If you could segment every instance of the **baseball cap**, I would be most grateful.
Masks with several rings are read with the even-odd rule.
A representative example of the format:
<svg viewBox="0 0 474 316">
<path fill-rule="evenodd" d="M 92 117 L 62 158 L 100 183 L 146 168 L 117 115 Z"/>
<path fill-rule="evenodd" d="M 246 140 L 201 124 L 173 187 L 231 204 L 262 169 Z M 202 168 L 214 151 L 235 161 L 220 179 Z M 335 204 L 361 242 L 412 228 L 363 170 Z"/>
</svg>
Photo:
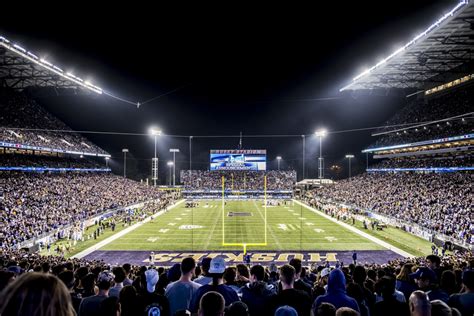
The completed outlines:
<svg viewBox="0 0 474 316">
<path fill-rule="evenodd" d="M 100 282 L 109 282 L 109 283 L 113 281 L 115 276 L 109 271 L 107 270 L 100 272 L 97 279 L 99 283 Z"/>
<path fill-rule="evenodd" d="M 412 273 L 409 275 L 411 279 L 428 279 L 431 281 L 435 281 L 436 279 L 436 275 L 434 271 L 427 267 L 421 267 L 414 273 Z"/>
<path fill-rule="evenodd" d="M 21 268 L 18 266 L 11 266 L 9 267 L 8 267 L 7 271 L 10 272 L 12 272 L 18 275 L 21 274 Z"/>
<path fill-rule="evenodd" d="M 153 269 L 149 269 L 145 271 L 145 275 L 147 284 L 147 290 L 149 293 L 153 293 L 155 291 L 155 287 L 159 279 L 159 276 L 157 270 Z"/>
<path fill-rule="evenodd" d="M 330 269 L 328 268 L 324 268 L 321 272 L 321 278 L 329 275 L 330 273 Z"/>
<path fill-rule="evenodd" d="M 216 257 L 211 260 L 210 265 L 209 273 L 224 273 L 226 266 L 225 261 L 223 257 Z"/>
<path fill-rule="evenodd" d="M 277 310 L 276 310 L 274 315 L 277 316 L 298 316 L 298 314 L 296 310 L 292 307 L 287 305 L 279 307 Z"/>
</svg>

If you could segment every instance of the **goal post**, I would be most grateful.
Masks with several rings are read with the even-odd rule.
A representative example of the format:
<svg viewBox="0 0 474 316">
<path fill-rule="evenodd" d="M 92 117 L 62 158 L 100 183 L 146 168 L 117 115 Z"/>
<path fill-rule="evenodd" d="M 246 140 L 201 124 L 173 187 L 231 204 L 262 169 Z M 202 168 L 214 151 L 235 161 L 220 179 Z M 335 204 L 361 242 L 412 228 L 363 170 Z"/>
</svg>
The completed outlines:
<svg viewBox="0 0 474 316">
<path fill-rule="evenodd" d="M 245 240 L 244 242 L 240 242 L 230 241 L 226 240 L 226 227 L 225 222 L 227 217 L 226 210 L 226 180 L 225 176 L 221 176 L 222 194 L 222 201 L 221 205 L 222 209 L 222 246 L 227 246 L 242 247 L 245 255 L 248 246 L 267 246 L 267 177 L 268 176 L 264 175 L 263 180 L 263 238 L 263 242 L 258 242 L 254 240 Z M 231 179 L 231 183 L 230 194 L 237 193 L 234 191 L 235 185 L 235 180 L 232 174 Z M 246 186 L 246 180 L 244 176 L 244 189 Z"/>
</svg>

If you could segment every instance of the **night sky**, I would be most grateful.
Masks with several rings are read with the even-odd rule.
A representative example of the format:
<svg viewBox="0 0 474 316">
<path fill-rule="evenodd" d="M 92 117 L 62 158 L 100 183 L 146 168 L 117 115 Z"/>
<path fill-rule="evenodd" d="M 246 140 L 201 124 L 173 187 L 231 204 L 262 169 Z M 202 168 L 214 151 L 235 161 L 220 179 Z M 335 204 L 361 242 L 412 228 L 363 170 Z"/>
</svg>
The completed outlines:
<svg viewBox="0 0 474 316">
<path fill-rule="evenodd" d="M 0 33 L 42 57 L 120 97 L 134 101 L 144 101 L 180 87 L 174 92 L 138 108 L 105 96 L 39 94 L 35 96 L 42 105 L 76 130 L 143 133 L 152 125 L 159 126 L 165 134 L 184 137 L 160 137 L 158 149 L 162 179 L 167 173 L 165 162 L 171 158 L 168 148 L 179 148 L 182 152 L 177 155 L 177 170 L 189 167 L 189 135 L 193 135 L 193 169 L 207 169 L 209 149 L 237 149 L 239 138 L 200 138 L 196 136 L 235 135 L 244 134 L 243 149 L 268 149 L 268 169 L 276 168 L 276 155 L 283 155 L 282 168 L 295 168 L 301 178 L 302 137 L 250 138 L 244 135 L 295 135 L 310 134 L 320 127 L 333 131 L 379 126 L 406 102 L 404 95 L 379 93 L 364 96 L 338 93 L 339 89 L 364 68 L 375 63 L 406 42 L 458 2 L 454 1 L 411 1 L 334 1 L 310 5 L 294 4 L 287 6 L 270 5 L 258 7 L 253 5 L 166 8 L 162 6 L 132 5 L 112 9 L 84 3 L 55 13 L 48 7 L 35 8 L 33 18 L 10 14 L 2 14 Z M 83 134 L 113 155 L 110 165 L 118 173 L 122 172 L 122 148 L 130 148 L 127 167 L 130 176 L 139 179 L 149 176 L 154 139 L 144 136 Z M 342 166 L 340 175 L 329 173 L 331 177 L 347 176 L 347 163 L 343 158 L 346 153 L 356 154 L 352 170 L 361 172 L 365 166 L 365 156 L 359 152 L 374 141 L 369 132 L 330 133 L 322 143 L 327 167 L 336 163 Z M 318 141 L 313 136 L 306 141 L 306 177 L 317 177 Z M 19 10 L 4 6 L 5 11 Z"/>
</svg>

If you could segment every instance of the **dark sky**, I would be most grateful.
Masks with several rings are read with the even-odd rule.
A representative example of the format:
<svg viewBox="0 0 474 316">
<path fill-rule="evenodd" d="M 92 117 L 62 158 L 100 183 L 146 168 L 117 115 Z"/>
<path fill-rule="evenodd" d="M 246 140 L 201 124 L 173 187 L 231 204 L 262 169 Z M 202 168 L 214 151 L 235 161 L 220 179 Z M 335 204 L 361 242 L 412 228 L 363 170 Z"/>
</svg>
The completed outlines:
<svg viewBox="0 0 474 316">
<path fill-rule="evenodd" d="M 82 3 L 75 6 L 54 9 L 44 6 L 32 9 L 30 17 L 12 14 L 2 14 L 0 33 L 63 68 L 93 82 L 116 95 L 135 101 L 143 101 L 179 87 L 183 88 L 139 108 L 102 96 L 68 96 L 44 95 L 39 98 L 40 103 L 74 129 L 81 130 L 144 133 L 150 125 L 158 125 L 166 135 L 237 135 L 241 130 L 244 134 L 284 134 L 293 135 L 310 134 L 320 126 L 332 131 L 379 126 L 405 102 L 405 97 L 390 95 L 352 96 L 339 94 L 337 90 L 364 68 L 385 57 L 455 5 L 457 1 L 314 1 L 313 5 L 295 4 L 258 6 L 250 5 L 195 7 L 184 5 L 172 8 L 134 3 L 121 7 Z M 113 155 L 112 166 L 120 173 L 122 163 L 121 148 L 130 148 L 130 171 L 137 178 L 148 176 L 153 152 L 153 139 L 149 137 L 100 135 L 85 135 Z M 373 141 L 369 132 L 333 133 L 324 139 L 323 150 L 327 165 L 342 164 L 342 173 L 347 173 L 344 155 L 349 152 L 356 154 L 354 169 L 365 167 L 365 157 L 359 152 Z M 282 168 L 293 167 L 301 174 L 302 137 L 279 138 L 244 138 L 243 147 L 268 149 L 268 168 L 276 168 L 276 155 L 283 155 Z M 193 168 L 206 168 L 208 164 L 208 150 L 212 148 L 238 148 L 238 138 L 193 138 Z M 177 156 L 178 169 L 189 166 L 188 137 L 161 137 L 159 143 L 160 169 L 164 170 L 170 146 L 181 149 L 182 153 Z M 317 142 L 314 137 L 307 140 L 307 176 L 316 177 Z M 4 11 L 19 12 L 23 10 L 5 7 Z"/>
</svg>

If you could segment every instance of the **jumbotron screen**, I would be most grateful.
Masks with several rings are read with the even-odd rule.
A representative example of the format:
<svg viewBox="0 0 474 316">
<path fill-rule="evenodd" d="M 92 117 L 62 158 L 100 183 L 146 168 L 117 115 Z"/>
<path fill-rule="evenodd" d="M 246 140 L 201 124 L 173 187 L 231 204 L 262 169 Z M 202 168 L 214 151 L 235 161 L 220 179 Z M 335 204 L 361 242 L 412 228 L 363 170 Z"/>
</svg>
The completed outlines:
<svg viewBox="0 0 474 316">
<path fill-rule="evenodd" d="M 264 171 L 266 170 L 266 150 L 210 150 L 210 170 L 241 170 Z"/>
</svg>

